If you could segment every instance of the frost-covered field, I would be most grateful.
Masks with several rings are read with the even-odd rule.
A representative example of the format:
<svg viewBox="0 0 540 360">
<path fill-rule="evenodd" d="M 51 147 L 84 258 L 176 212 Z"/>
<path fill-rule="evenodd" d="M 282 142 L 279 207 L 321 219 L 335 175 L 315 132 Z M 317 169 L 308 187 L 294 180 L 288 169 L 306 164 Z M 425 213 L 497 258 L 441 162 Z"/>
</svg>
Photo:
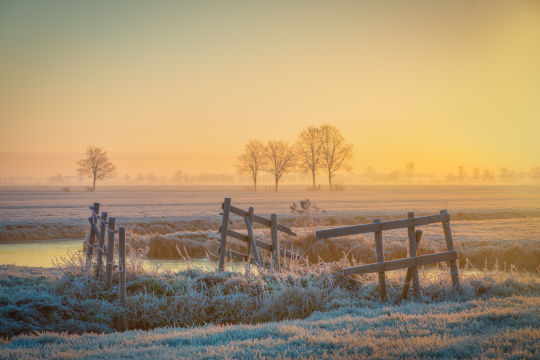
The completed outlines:
<svg viewBox="0 0 540 360">
<path fill-rule="evenodd" d="M 117 224 L 127 226 L 129 239 L 135 246 L 148 249 L 148 259 L 180 259 L 177 248 L 186 249 L 190 257 L 205 257 L 207 253 L 216 253 L 218 236 L 220 204 L 225 196 L 233 197 L 233 204 L 245 208 L 253 205 L 257 213 L 267 214 L 276 211 L 281 222 L 296 229 L 302 235 L 296 239 L 281 238 L 284 243 L 301 251 L 312 260 L 320 258 L 327 261 L 341 260 L 346 252 L 359 261 L 370 262 L 375 258 L 372 240 L 369 236 L 345 239 L 337 239 L 315 242 L 312 235 L 306 233 L 289 208 L 292 202 L 310 198 L 325 212 L 320 215 L 319 227 L 367 223 L 376 217 L 386 220 L 406 217 L 407 212 L 414 211 L 417 216 L 438 213 L 440 209 L 447 209 L 451 215 L 455 244 L 462 262 L 468 259 L 475 267 L 492 267 L 496 263 L 503 268 L 511 265 L 536 273 L 540 264 L 540 186 L 427 186 L 350 186 L 345 191 L 327 192 L 310 192 L 301 187 L 286 187 L 279 193 L 264 192 L 256 193 L 245 192 L 242 187 L 104 187 L 95 193 L 77 192 L 67 193 L 32 187 L 3 189 L 0 193 L 0 263 L 13 263 L 17 258 L 17 264 L 50 266 L 53 255 L 64 255 L 67 249 L 78 249 L 88 230 L 88 205 L 96 201 L 102 203 L 102 209 L 117 217 Z M 387 259 L 402 257 L 407 248 L 405 231 L 391 231 L 384 234 Z M 440 226 L 423 227 L 425 231 L 420 251 L 429 252 L 445 246 Z M 63 243 L 51 241 L 59 239 L 75 239 L 80 242 Z M 244 223 L 237 218 L 232 227 L 240 230 Z M 38 244 L 27 243 L 35 240 L 47 240 Z M 18 250 L 25 256 L 15 256 Z"/>
<path fill-rule="evenodd" d="M 95 193 L 10 189 L 0 193 L 0 338 L 0 358 L 308 358 L 321 357 L 348 358 L 540 358 L 540 188 L 532 186 L 360 186 L 341 192 L 308 192 L 292 186 L 279 193 L 248 193 L 239 188 L 111 188 Z M 297 230 L 298 238 L 280 237 L 282 246 L 296 250 L 300 257 L 283 263 L 279 274 L 268 270 L 249 271 L 240 264 L 226 272 L 202 271 L 198 259 L 184 261 L 191 268 L 176 272 L 155 272 L 142 267 L 142 257 L 129 257 L 126 306 L 120 307 L 115 277 L 112 290 L 104 290 L 101 281 L 85 269 L 82 254 L 67 257 L 54 269 L 2 265 L 18 262 L 52 266 L 51 259 L 79 249 L 87 232 L 88 205 L 97 201 L 128 230 L 128 243 L 135 248 L 147 249 L 146 255 L 155 263 L 188 255 L 197 258 L 217 253 L 220 204 L 225 196 L 232 197 L 234 205 L 245 208 L 253 205 L 257 213 L 277 212 L 281 221 Z M 456 294 L 451 287 L 447 268 L 420 268 L 422 298 L 403 301 L 400 296 L 405 271 L 388 272 L 388 303 L 380 304 L 375 275 L 347 277 L 340 270 L 346 264 L 375 261 L 373 240 L 369 235 L 316 241 L 313 232 L 315 228 L 371 222 L 376 217 L 386 220 L 405 217 L 409 210 L 418 215 L 436 214 L 441 208 L 449 211 L 461 272 L 462 294 Z M 291 202 L 309 198 L 323 210 L 315 227 L 306 227 L 302 218 L 289 213 Z M 406 234 L 402 231 L 384 232 L 385 259 L 401 258 L 407 254 Z M 419 253 L 429 253 L 445 248 L 441 226 L 425 226 Z M 266 231 L 256 228 L 257 235 L 268 242 Z M 229 246 L 239 249 L 241 245 L 231 239 Z M 230 226 L 241 230 L 239 218 Z"/>
<path fill-rule="evenodd" d="M 96 290 L 91 281 L 73 273 L 67 277 L 54 270 L 13 267 L 1 267 L 0 272 L 0 320 L 2 330 L 27 327 L 26 332 L 38 332 L 33 335 L 21 335 L 0 341 L 0 359 L 112 358 L 227 358 L 231 359 L 274 358 L 502 358 L 531 359 L 540 357 L 540 278 L 530 274 L 490 272 L 463 275 L 464 294 L 460 296 L 453 295 L 446 282 L 423 276 L 424 296 L 418 301 L 402 301 L 398 299 L 399 287 L 390 287 L 390 301 L 387 305 L 378 303 L 374 277 L 356 283 L 324 269 L 310 269 L 310 275 L 290 270 L 283 277 L 192 272 L 183 272 L 176 275 L 139 275 L 139 280 L 133 279 L 128 289 L 129 302 L 125 310 L 119 306 L 112 292 L 102 292 L 89 297 L 89 292 Z M 151 330 L 112 332 L 114 326 L 126 326 L 131 321 L 131 327 L 142 329 L 166 326 Z M 208 325 L 183 328 L 169 326 L 186 326 L 182 319 L 196 322 L 206 317 Z M 101 334 L 88 333 L 77 335 L 81 331 L 106 332 Z M 40 332 L 48 329 L 56 332 Z"/>
<path fill-rule="evenodd" d="M 0 345 L 0 358 L 13 359 L 47 358 L 108 359 L 142 358 L 149 359 L 163 358 L 210 359 L 224 358 L 233 359 L 284 359 L 335 358 L 349 359 L 368 358 L 380 359 L 395 358 L 497 358 L 534 359 L 540 355 L 540 306 L 538 298 L 516 297 L 509 298 L 423 305 L 411 303 L 370 308 L 346 308 L 323 313 L 317 313 L 304 320 L 274 322 L 257 325 L 209 326 L 185 329 L 165 328 L 153 330 L 97 335 L 74 335 L 47 333 L 34 336 L 22 336 Z"/>
<path fill-rule="evenodd" d="M 176 231 L 197 231 L 214 230 L 219 221 L 220 204 L 226 196 L 231 197 L 234 205 L 242 207 L 254 206 L 257 213 L 267 214 L 273 212 L 278 213 L 285 222 L 292 221 L 289 207 L 292 202 L 308 198 L 316 202 L 321 209 L 326 210 L 327 225 L 369 222 L 375 217 L 386 219 L 404 217 L 410 210 L 419 215 L 438 213 L 440 209 L 448 209 L 454 221 L 472 221 L 522 219 L 540 218 L 540 186 L 471 186 L 405 185 L 381 186 L 349 186 L 345 191 L 319 192 L 305 191 L 303 187 L 293 186 L 285 187 L 279 193 L 265 192 L 245 192 L 241 186 L 217 187 L 105 187 L 96 193 L 80 192 L 60 192 L 58 188 L 28 187 L 0 188 L 0 242 L 10 241 L 56 239 L 79 239 L 84 237 L 87 224 L 88 206 L 96 201 L 102 203 L 102 209 L 117 217 L 119 223 L 126 224 L 135 223 L 140 224 L 138 231 L 142 233 L 168 233 Z M 524 234 L 517 234 L 520 240 Z"/>
</svg>

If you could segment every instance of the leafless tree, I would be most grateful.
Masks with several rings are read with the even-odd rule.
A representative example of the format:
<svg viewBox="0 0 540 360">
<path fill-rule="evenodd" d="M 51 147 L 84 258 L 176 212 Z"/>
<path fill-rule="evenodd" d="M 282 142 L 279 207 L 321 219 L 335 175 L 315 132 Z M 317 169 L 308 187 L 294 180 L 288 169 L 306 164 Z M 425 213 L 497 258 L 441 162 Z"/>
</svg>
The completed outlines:
<svg viewBox="0 0 540 360">
<path fill-rule="evenodd" d="M 540 181 L 540 166 L 536 166 L 532 168 L 531 169 L 529 173 L 530 178 L 534 181 Z"/>
<path fill-rule="evenodd" d="M 322 161 L 328 175 L 330 190 L 333 190 L 332 179 L 337 171 L 342 170 L 350 170 L 351 168 L 349 164 L 353 156 L 353 145 L 346 143 L 344 138 L 337 127 L 330 125 L 324 125 L 320 127 L 322 143 Z"/>
<path fill-rule="evenodd" d="M 278 184 L 282 176 L 286 173 L 294 169 L 296 165 L 296 159 L 293 147 L 286 142 L 281 140 L 268 141 L 266 153 L 267 160 L 268 162 L 265 169 L 273 175 L 275 186 L 274 190 L 278 192 Z"/>
<path fill-rule="evenodd" d="M 313 190 L 315 190 L 316 184 L 316 175 L 321 166 L 322 152 L 322 146 L 321 131 L 318 127 L 312 126 L 307 126 L 299 135 L 295 147 L 298 157 L 298 164 L 301 169 L 306 172 L 311 172 Z"/>
<path fill-rule="evenodd" d="M 257 192 L 257 183 L 259 172 L 263 170 L 267 162 L 266 148 L 262 142 L 258 140 L 251 140 L 245 145 L 244 152 L 238 157 L 236 166 L 239 172 L 243 174 L 250 176 L 253 182 L 254 186 L 254 191 Z"/>
<path fill-rule="evenodd" d="M 415 166 L 414 162 L 407 162 L 405 166 L 405 172 L 406 174 L 410 179 L 413 175 L 415 170 Z"/>
<path fill-rule="evenodd" d="M 189 179 L 188 175 L 181 170 L 174 171 L 172 179 L 174 183 L 181 183 L 185 182 Z"/>
<path fill-rule="evenodd" d="M 85 177 L 89 177 L 93 179 L 92 191 L 95 190 L 96 181 L 108 178 L 114 175 L 115 167 L 110 160 L 106 151 L 101 148 L 93 146 L 89 146 L 86 150 L 86 153 L 84 158 L 77 162 L 78 168 L 77 170 L 80 176 Z"/>
</svg>

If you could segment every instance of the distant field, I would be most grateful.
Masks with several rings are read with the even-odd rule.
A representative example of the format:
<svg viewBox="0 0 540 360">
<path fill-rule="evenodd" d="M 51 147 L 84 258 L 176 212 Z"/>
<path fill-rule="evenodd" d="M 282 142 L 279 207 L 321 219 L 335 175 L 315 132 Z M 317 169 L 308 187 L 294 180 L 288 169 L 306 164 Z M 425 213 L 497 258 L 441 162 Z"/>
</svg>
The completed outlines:
<svg viewBox="0 0 540 360">
<path fill-rule="evenodd" d="M 319 213 L 318 228 L 366 223 L 378 218 L 384 220 L 404 218 L 410 210 L 419 216 L 437 213 L 446 208 L 450 213 L 456 246 L 462 264 L 467 258 L 476 268 L 492 267 L 497 263 L 501 268 L 515 266 L 520 270 L 537 272 L 540 265 L 540 186 L 519 186 L 377 185 L 347 186 L 345 191 L 307 191 L 305 187 L 287 185 L 281 192 L 245 192 L 241 186 L 189 187 L 158 186 L 154 187 L 104 187 L 95 193 L 50 191 L 56 188 L 24 187 L 4 188 L 0 190 L 0 263 L 11 263 L 17 258 L 17 264 L 51 266 L 51 258 L 66 254 L 67 244 L 41 242 L 39 246 L 20 246 L 21 256 L 17 256 L 14 246 L 5 243 L 18 244 L 38 240 L 77 239 L 81 244 L 74 247 L 78 249 L 88 234 L 88 205 L 96 201 L 102 204 L 101 209 L 117 217 L 117 224 L 128 227 L 128 239 L 137 247 L 148 248 L 148 257 L 152 259 L 180 259 L 177 248 L 185 249 L 191 257 L 204 258 L 207 252 L 215 253 L 217 249 L 218 230 L 220 223 L 220 205 L 225 196 L 232 197 L 233 204 L 245 208 L 253 205 L 257 214 L 277 213 L 281 222 L 294 228 L 300 235 L 297 239 L 280 238 L 283 243 L 300 251 L 312 260 L 339 261 L 347 253 L 359 261 L 370 262 L 375 259 L 372 236 L 315 242 L 309 232 L 304 231 L 302 221 L 290 212 L 290 204 L 310 197 L 324 212 Z M 406 231 L 388 231 L 384 236 L 387 259 L 402 257 L 406 250 Z M 444 245 L 441 226 L 426 226 L 419 253 L 432 251 Z M 235 218 L 232 225 L 235 230 L 244 227 L 242 218 Z M 24 259 L 33 259 L 25 264 Z"/>
</svg>

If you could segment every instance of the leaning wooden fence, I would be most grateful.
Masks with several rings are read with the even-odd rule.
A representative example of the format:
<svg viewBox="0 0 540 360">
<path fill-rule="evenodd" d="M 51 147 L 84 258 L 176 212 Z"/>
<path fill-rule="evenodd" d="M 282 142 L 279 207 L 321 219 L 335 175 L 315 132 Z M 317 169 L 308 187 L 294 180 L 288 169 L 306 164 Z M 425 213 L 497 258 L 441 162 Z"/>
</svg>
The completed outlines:
<svg viewBox="0 0 540 360">
<path fill-rule="evenodd" d="M 415 217 L 413 212 L 409 212 L 407 219 L 380 222 L 380 219 L 374 219 L 374 223 L 321 230 L 316 232 L 316 239 L 322 239 L 367 233 L 374 233 L 377 263 L 366 265 L 345 268 L 344 273 L 350 275 L 368 273 L 378 273 L 380 295 L 382 300 L 386 300 L 386 287 L 385 272 L 400 269 L 408 269 L 403 291 L 403 297 L 406 298 L 410 283 L 412 278 L 413 292 L 415 296 L 420 296 L 420 284 L 418 272 L 418 266 L 448 261 L 453 285 L 456 290 L 460 290 L 458 270 L 456 262 L 458 257 L 454 247 L 450 224 L 450 217 L 446 210 L 441 210 L 439 215 Z M 422 235 L 422 231 L 416 231 L 416 227 L 441 222 L 444 233 L 448 251 L 427 255 L 417 256 L 417 248 Z M 382 232 L 386 230 L 401 229 L 408 228 L 409 257 L 397 260 L 385 261 L 384 256 Z"/>
<path fill-rule="evenodd" d="M 118 262 L 119 284 L 119 296 L 121 304 L 125 306 L 126 291 L 125 240 L 125 227 L 121 226 L 116 231 L 116 218 L 112 216 L 109 217 L 107 212 L 103 211 L 100 217 L 99 215 L 100 204 L 96 202 L 90 207 L 91 215 L 88 219 L 90 224 L 89 238 L 87 242 L 86 261 L 87 267 L 92 265 L 94 247 L 97 247 L 96 275 L 102 277 L 103 273 L 103 259 L 105 256 L 105 276 L 104 285 L 105 289 L 109 289 L 112 285 L 114 265 L 115 234 L 118 233 Z M 107 233 L 107 243 L 105 246 L 105 236 Z M 100 228 L 96 227 L 99 219 Z M 96 245 L 96 239 L 99 241 Z"/>
<path fill-rule="evenodd" d="M 219 230 L 221 237 L 219 251 L 219 261 L 218 270 L 224 270 L 226 252 L 230 254 L 232 258 L 239 260 L 253 262 L 261 266 L 261 261 L 258 252 L 258 248 L 264 249 L 272 254 L 272 263 L 275 269 L 279 268 L 279 258 L 280 254 L 285 255 L 293 255 L 293 254 L 279 247 L 278 232 L 282 232 L 289 235 L 297 236 L 290 228 L 278 223 L 278 219 L 276 214 L 271 214 L 269 219 L 254 214 L 254 208 L 250 207 L 247 211 L 231 205 L 231 198 L 225 198 L 222 204 L 222 224 Z M 253 223 L 257 223 L 270 228 L 271 232 L 271 244 L 255 239 L 253 231 Z M 247 235 L 240 233 L 229 228 L 231 214 L 243 217 L 247 232 Z M 226 248 L 227 238 L 229 236 L 246 243 L 246 253 L 242 254 Z"/>
</svg>

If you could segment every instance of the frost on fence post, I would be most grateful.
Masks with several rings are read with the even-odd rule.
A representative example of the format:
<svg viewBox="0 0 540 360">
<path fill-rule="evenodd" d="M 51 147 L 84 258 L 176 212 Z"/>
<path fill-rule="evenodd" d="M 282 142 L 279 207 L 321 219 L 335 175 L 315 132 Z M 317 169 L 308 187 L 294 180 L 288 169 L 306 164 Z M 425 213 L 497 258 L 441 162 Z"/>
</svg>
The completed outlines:
<svg viewBox="0 0 540 360">
<path fill-rule="evenodd" d="M 228 227 L 229 223 L 229 215 L 231 202 L 231 198 L 225 198 L 223 205 L 223 211 L 222 224 L 220 229 L 221 235 L 219 251 L 219 261 L 218 268 L 220 271 L 224 270 L 225 260 L 226 244 Z"/>
<path fill-rule="evenodd" d="M 402 295 L 403 299 L 406 299 L 408 294 L 409 289 L 412 276 L 412 269 L 408 267 L 405 280 L 403 288 Z M 421 239 L 423 232 L 422 230 L 416 230 L 416 241 L 417 249 L 418 249 Z"/>
<path fill-rule="evenodd" d="M 100 224 L 100 230 L 98 248 L 97 269 L 96 271 L 98 276 L 101 276 L 103 260 L 105 241 L 105 236 L 107 223 L 107 219 L 108 213 L 106 212 L 102 212 Z"/>
<path fill-rule="evenodd" d="M 375 243 L 376 247 L 377 263 L 384 263 L 384 256 L 382 236 L 382 231 L 380 230 L 374 232 Z M 380 293 L 381 301 L 386 301 L 386 285 L 385 272 L 378 272 L 379 284 L 379 289 Z M 373 220 L 373 223 L 380 223 L 380 219 L 377 218 Z"/>
<path fill-rule="evenodd" d="M 416 236 L 416 231 L 414 223 L 408 227 L 409 252 L 409 257 L 414 259 L 417 255 Z M 417 265 L 410 268 L 411 272 L 413 288 L 413 293 L 415 297 L 420 297 L 420 286 L 418 269 Z M 414 219 L 414 212 L 408 212 L 408 219 Z"/>
<path fill-rule="evenodd" d="M 99 231 L 97 228 L 97 220 L 99 211 L 100 203 L 94 202 L 92 206 L 88 207 L 91 211 L 91 215 L 88 219 L 90 224 L 89 235 L 88 242 L 87 240 L 87 244 L 86 265 L 90 265 L 92 260 L 93 254 L 93 250 L 95 243 L 96 237 L 99 237 Z"/>
<path fill-rule="evenodd" d="M 271 231 L 272 251 L 272 255 L 273 265 L 275 270 L 279 270 L 279 252 L 278 231 L 278 224 L 277 215 L 275 214 L 271 214 Z"/>
<path fill-rule="evenodd" d="M 446 242 L 448 251 L 455 251 L 454 246 L 452 234 L 450 224 L 448 219 L 442 222 Z M 459 275 L 456 260 L 450 260 L 449 262 L 450 266 L 450 270 L 452 282 L 455 289 L 459 292 L 461 292 L 459 281 Z M 441 210 L 440 213 L 442 215 L 448 215 L 447 210 Z"/>
<path fill-rule="evenodd" d="M 110 289 L 112 282 L 113 258 L 114 260 L 114 244 L 115 224 L 116 220 L 115 217 L 111 216 L 108 222 L 108 239 L 106 257 L 106 272 L 105 289 Z"/>
<path fill-rule="evenodd" d="M 126 277 L 125 254 L 125 226 L 120 226 L 118 230 L 119 234 L 118 250 L 119 264 L 119 294 L 120 302 L 124 307 L 126 304 Z"/>
</svg>

